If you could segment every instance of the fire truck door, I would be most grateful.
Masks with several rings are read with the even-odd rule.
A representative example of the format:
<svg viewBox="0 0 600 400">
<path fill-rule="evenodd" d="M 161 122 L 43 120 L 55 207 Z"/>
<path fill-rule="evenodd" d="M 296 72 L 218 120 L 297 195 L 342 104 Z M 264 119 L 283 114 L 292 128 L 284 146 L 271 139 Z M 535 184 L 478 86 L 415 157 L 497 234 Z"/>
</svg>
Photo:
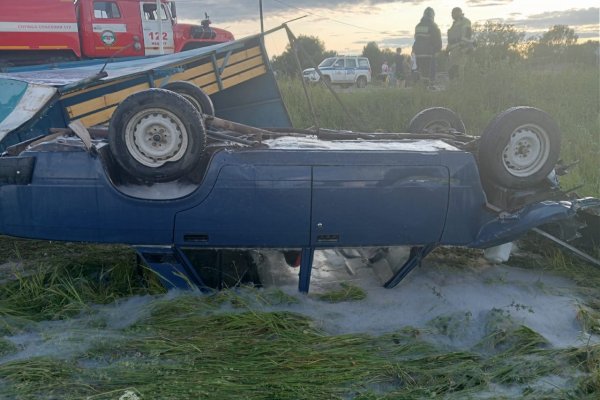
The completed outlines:
<svg viewBox="0 0 600 400">
<path fill-rule="evenodd" d="M 155 0 L 151 2 L 144 2 L 140 3 L 140 7 L 143 31 L 144 39 L 143 37 L 145 51 L 145 55 L 161 55 L 161 40 L 162 42 L 162 54 L 174 53 L 174 40 L 172 22 L 169 11 L 165 4 L 161 2 L 161 10 L 157 10 L 157 4 Z"/>
<path fill-rule="evenodd" d="M 133 40 L 133 35 L 140 35 L 132 30 L 133 26 L 131 25 L 126 2 L 120 2 L 113 0 L 95 0 L 88 2 L 78 2 L 83 9 L 81 13 L 80 20 L 81 35 L 83 54 L 87 57 L 93 58 L 104 57 L 111 57 L 117 53 L 121 57 L 126 56 L 141 55 L 129 46 Z"/>
</svg>

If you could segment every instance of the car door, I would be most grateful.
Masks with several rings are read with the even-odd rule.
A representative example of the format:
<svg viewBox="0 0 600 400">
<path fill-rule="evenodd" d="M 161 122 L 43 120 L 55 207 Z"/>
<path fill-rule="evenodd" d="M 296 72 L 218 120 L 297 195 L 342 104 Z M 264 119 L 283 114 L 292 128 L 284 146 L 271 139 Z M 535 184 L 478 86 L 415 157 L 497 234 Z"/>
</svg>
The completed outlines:
<svg viewBox="0 0 600 400">
<path fill-rule="evenodd" d="M 80 19 L 89 20 L 92 24 L 82 23 L 81 26 L 82 50 L 84 55 L 91 58 L 104 57 L 111 57 L 117 55 L 120 57 L 138 55 L 133 47 L 130 46 L 133 41 L 133 37 L 136 33 L 135 25 L 131 21 L 130 15 L 128 15 L 128 4 L 113 0 L 99 1 L 98 0 L 81 5 L 83 14 Z"/>
<path fill-rule="evenodd" d="M 209 247 L 287 247 L 291 248 L 306 247 L 310 243 L 309 236 L 311 184 L 311 168 L 307 166 L 234 164 L 223 166 L 209 195 L 198 204 L 186 210 L 177 213 L 175 221 L 175 243 L 184 246 L 189 245 Z"/>
<path fill-rule="evenodd" d="M 449 185 L 449 173 L 446 167 L 437 165 L 334 165 L 313 167 L 312 213 L 311 222 L 311 240 L 313 245 L 323 247 L 407 245 L 418 245 L 438 242 L 443 232 L 448 205 Z"/>
<path fill-rule="evenodd" d="M 345 82 L 349 83 L 353 83 L 356 81 L 357 75 L 357 59 L 353 58 L 347 58 L 346 60 L 345 73 Z"/>
<path fill-rule="evenodd" d="M 162 2 L 160 12 L 158 12 L 155 1 L 152 2 L 144 2 L 140 3 L 140 8 L 142 23 L 145 55 L 161 55 L 161 41 L 162 43 L 162 54 L 174 53 L 174 37 L 172 23 L 170 16 L 170 12 Z"/>
<path fill-rule="evenodd" d="M 345 75 L 345 59 L 343 58 L 339 58 L 334 62 L 333 66 L 331 78 L 332 83 L 344 83 L 346 78 Z"/>
</svg>

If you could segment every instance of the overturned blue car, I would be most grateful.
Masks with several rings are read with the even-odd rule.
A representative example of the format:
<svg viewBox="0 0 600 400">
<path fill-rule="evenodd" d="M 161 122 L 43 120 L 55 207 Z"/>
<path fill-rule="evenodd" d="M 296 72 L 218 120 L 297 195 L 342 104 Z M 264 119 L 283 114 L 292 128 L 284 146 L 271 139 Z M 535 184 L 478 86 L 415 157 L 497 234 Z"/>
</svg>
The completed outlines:
<svg viewBox="0 0 600 400">
<path fill-rule="evenodd" d="M 0 84 L 8 97 L 0 127 L 5 150 L 0 160 L 0 234 L 26 238 L 103 243 L 124 243 L 135 247 L 141 259 L 158 273 L 169 287 L 206 286 L 216 278 L 205 271 L 226 270 L 228 261 L 256 249 L 280 249 L 291 265 L 298 264 L 298 290 L 308 292 L 314 250 L 329 248 L 411 246 L 410 256 L 384 285 L 393 288 L 432 250 L 443 245 L 489 248 L 510 242 L 535 227 L 572 219 L 580 210 L 598 205 L 592 199 L 570 199 L 558 189 L 556 165 L 560 149 L 560 134 L 557 124 L 543 111 L 529 107 L 516 107 L 499 114 L 478 138 L 467 135 L 458 115 L 445 108 L 429 108 L 412 118 L 406 133 L 374 133 L 292 128 L 259 39 L 253 38 L 145 61 L 109 63 L 106 75 L 89 78 L 94 66 L 72 67 L 50 71 L 42 77 L 31 72 L 0 74 Z M 26 96 L 36 96 L 41 105 L 27 114 Z"/>
</svg>

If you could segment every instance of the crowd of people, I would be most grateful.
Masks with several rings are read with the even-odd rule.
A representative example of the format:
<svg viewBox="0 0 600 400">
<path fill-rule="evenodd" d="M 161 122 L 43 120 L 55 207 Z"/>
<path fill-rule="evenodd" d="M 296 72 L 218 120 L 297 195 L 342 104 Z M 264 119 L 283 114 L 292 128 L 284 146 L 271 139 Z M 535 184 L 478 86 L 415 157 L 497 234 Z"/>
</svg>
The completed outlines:
<svg viewBox="0 0 600 400">
<path fill-rule="evenodd" d="M 436 55 L 442 51 L 442 41 L 441 32 L 435 21 L 435 11 L 427 6 L 420 21 L 415 27 L 414 42 L 410 57 L 402 54 L 402 48 L 397 48 L 392 64 L 390 65 L 387 60 L 383 62 L 381 73 L 388 83 L 393 79 L 395 86 L 401 87 L 422 79 L 427 85 L 432 85 L 436 80 L 437 69 L 436 64 Z M 445 52 L 448 57 L 448 74 L 451 80 L 464 75 L 467 54 L 473 50 L 474 46 L 471 24 L 459 7 L 454 7 L 451 12 L 453 23 L 447 33 L 448 42 Z"/>
</svg>

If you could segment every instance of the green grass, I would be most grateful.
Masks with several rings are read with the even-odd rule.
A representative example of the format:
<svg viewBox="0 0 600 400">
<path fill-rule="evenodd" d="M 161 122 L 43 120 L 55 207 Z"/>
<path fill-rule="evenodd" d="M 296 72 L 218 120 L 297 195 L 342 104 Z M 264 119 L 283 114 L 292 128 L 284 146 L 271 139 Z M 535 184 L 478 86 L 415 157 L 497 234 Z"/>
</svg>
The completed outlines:
<svg viewBox="0 0 600 400">
<path fill-rule="evenodd" d="M 470 70 L 466 79 L 458 82 L 451 82 L 445 91 L 429 91 L 420 85 L 410 89 L 384 88 L 371 86 L 363 90 L 339 91 L 339 95 L 351 115 L 347 115 L 323 85 L 310 86 L 311 98 L 317 111 L 320 126 L 328 128 L 375 131 L 403 132 L 414 115 L 425 108 L 439 106 L 451 108 L 461 116 L 470 134 L 480 135 L 495 115 L 513 106 L 531 106 L 540 108 L 550 114 L 558 123 L 563 134 L 561 157 L 568 162 L 580 161 L 580 165 L 572 170 L 571 174 L 563 178 L 565 188 L 574 187 L 582 183 L 581 195 L 600 196 L 600 91 L 600 81 L 597 67 L 584 65 L 569 65 L 556 69 L 543 69 L 524 64 L 513 66 L 502 66 L 486 71 Z M 299 81 L 282 77 L 279 82 L 286 105 L 290 113 L 294 126 L 304 128 L 314 125 Z"/>
<path fill-rule="evenodd" d="M 515 325 L 492 350 L 450 352 L 424 341 L 419 330 L 409 328 L 377 337 L 365 335 L 330 335 L 321 331 L 306 317 L 287 312 L 258 312 L 246 306 L 249 297 L 228 292 L 209 296 L 190 295 L 154 302 L 148 316 L 122 331 L 121 339 L 105 341 L 68 359 L 38 357 L 0 363 L 0 392 L 4 397 L 29 399 L 50 398 L 117 398 L 129 389 L 144 398 L 185 399 L 343 399 L 414 399 L 434 397 L 465 398 L 488 389 L 493 385 L 522 385 L 522 392 L 541 393 L 526 386 L 546 377 L 578 377 L 569 390 L 550 390 L 550 394 L 556 398 L 583 398 L 598 392 L 596 373 L 600 345 L 582 349 L 550 350 L 536 333 L 525 327 Z M 221 305 L 237 307 L 238 312 L 222 312 Z"/>
<path fill-rule="evenodd" d="M 164 292 L 155 276 L 141 272 L 135 264 L 136 260 L 133 251 L 126 246 L 87 245 L 79 244 L 15 239 L 0 237 L 0 253 L 4 256 L 0 263 L 9 261 L 21 263 L 24 267 L 5 282 L 0 293 L 0 316 L 6 317 L 0 326 L 0 330 L 9 331 L 29 320 L 33 321 L 68 318 L 85 310 L 91 304 L 107 304 L 119 298 L 136 294 L 159 293 Z"/>
<path fill-rule="evenodd" d="M 362 300 L 366 298 L 366 292 L 359 287 L 346 282 L 342 282 L 339 289 L 331 290 L 320 294 L 316 297 L 320 300 L 332 303 L 335 303 L 349 301 L 357 301 Z"/>
</svg>

